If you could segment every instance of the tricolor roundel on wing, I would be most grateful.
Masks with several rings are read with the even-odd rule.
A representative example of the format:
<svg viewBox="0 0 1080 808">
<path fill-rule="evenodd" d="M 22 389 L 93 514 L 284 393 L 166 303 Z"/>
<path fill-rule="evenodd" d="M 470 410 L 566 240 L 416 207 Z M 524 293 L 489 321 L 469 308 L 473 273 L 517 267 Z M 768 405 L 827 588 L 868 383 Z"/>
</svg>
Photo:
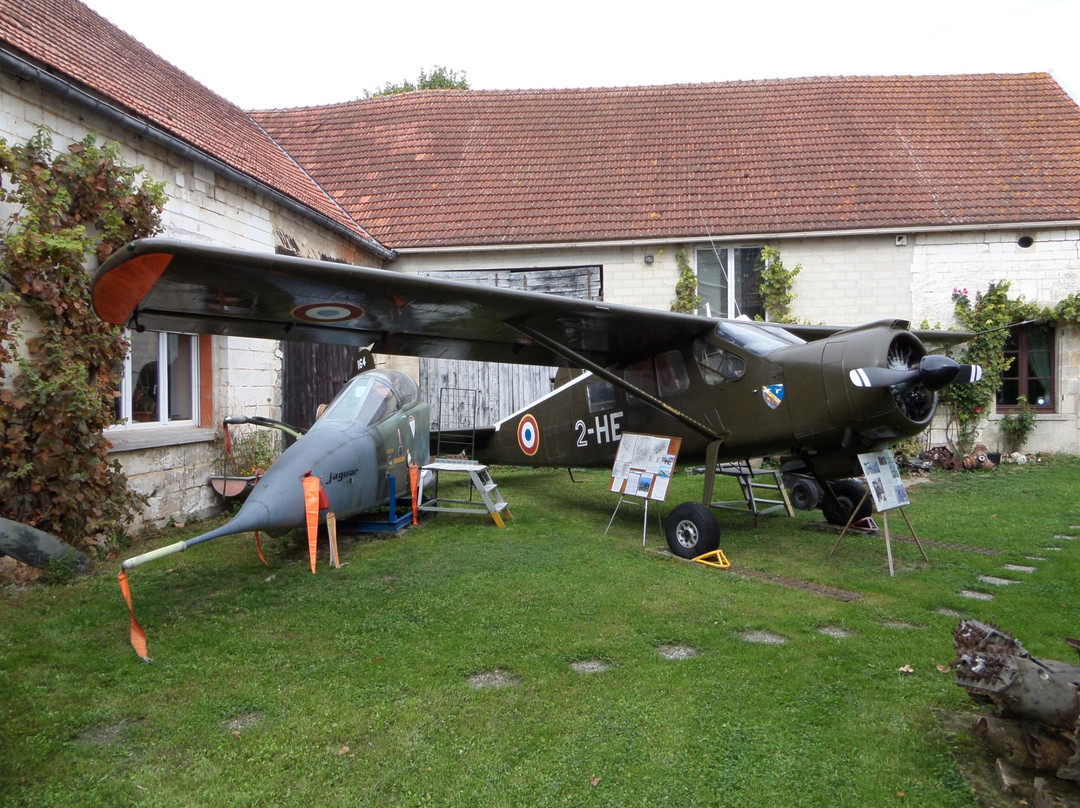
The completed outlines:
<svg viewBox="0 0 1080 808">
<path fill-rule="evenodd" d="M 530 414 L 526 414 L 520 419 L 517 431 L 517 435 L 519 446 L 523 453 L 531 457 L 537 453 L 540 439 L 538 426 L 535 418 Z"/>
<path fill-rule="evenodd" d="M 331 323 L 344 322 L 362 317 L 365 313 L 365 309 L 350 303 L 331 302 L 308 304 L 296 307 L 291 313 L 295 319 L 307 322 L 320 323 Z"/>
</svg>

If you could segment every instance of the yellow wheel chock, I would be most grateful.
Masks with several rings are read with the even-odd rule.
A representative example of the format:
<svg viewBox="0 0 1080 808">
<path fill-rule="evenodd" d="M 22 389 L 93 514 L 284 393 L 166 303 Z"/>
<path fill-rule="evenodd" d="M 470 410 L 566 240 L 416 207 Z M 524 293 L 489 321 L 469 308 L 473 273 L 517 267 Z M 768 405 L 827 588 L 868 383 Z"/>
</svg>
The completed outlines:
<svg viewBox="0 0 1080 808">
<path fill-rule="evenodd" d="M 695 562 L 712 567 L 725 570 L 729 569 L 731 565 L 722 550 L 718 549 L 698 556 L 692 559 Z"/>
</svg>

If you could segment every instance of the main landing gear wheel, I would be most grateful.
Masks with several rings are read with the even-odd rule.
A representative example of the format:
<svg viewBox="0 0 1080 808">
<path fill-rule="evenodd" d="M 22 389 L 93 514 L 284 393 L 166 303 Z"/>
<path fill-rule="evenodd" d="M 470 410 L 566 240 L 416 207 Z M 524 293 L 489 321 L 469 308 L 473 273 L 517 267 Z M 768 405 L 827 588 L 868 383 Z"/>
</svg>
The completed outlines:
<svg viewBox="0 0 1080 808">
<path fill-rule="evenodd" d="M 822 500 L 822 492 L 816 481 L 807 477 L 798 477 L 792 479 L 788 487 L 789 499 L 793 507 L 798 510 L 809 511 L 814 510 Z"/>
<path fill-rule="evenodd" d="M 675 507 L 666 519 L 666 535 L 669 548 L 673 554 L 682 558 L 691 559 L 718 549 L 720 538 L 720 529 L 715 516 L 709 507 L 696 502 L 686 502 Z"/>
<path fill-rule="evenodd" d="M 869 497 L 864 498 L 868 490 L 861 484 L 853 480 L 842 480 L 829 483 L 835 498 L 830 498 L 826 493 L 821 504 L 823 515 L 829 523 L 845 527 L 849 521 L 856 522 L 871 516 L 872 508 Z M 852 513 L 858 506 L 858 511 L 852 520 Z"/>
</svg>

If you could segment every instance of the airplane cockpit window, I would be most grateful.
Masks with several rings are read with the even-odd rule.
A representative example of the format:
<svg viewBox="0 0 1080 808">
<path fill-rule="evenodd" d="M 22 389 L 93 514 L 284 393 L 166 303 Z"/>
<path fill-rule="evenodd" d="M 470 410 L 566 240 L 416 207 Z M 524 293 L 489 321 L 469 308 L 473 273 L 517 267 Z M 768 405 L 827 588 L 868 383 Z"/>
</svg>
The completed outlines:
<svg viewBox="0 0 1080 808">
<path fill-rule="evenodd" d="M 418 387 L 415 381 L 407 374 L 396 371 L 386 370 L 380 372 L 384 374 L 391 383 L 397 395 L 401 407 L 405 407 L 416 401 L 419 397 Z"/>
<path fill-rule="evenodd" d="M 629 383 L 649 394 L 655 396 L 657 392 L 657 388 L 654 363 L 653 359 L 649 358 L 637 362 L 626 367 L 623 373 L 623 378 Z"/>
<path fill-rule="evenodd" d="M 615 388 L 611 383 L 601 379 L 595 379 L 587 383 L 586 391 L 589 409 L 590 413 L 605 412 L 614 408 L 616 403 Z"/>
<path fill-rule="evenodd" d="M 687 390 L 690 384 L 689 378 L 682 355 L 678 350 L 671 350 L 657 356 L 655 360 L 659 390 L 661 396 L 675 394 Z"/>
<path fill-rule="evenodd" d="M 694 357 L 701 369 L 704 379 L 710 384 L 717 384 L 727 381 L 737 381 L 744 376 L 746 369 L 746 362 L 739 356 L 700 339 L 694 342 L 693 349 Z"/>
<path fill-rule="evenodd" d="M 322 416 L 322 420 L 357 422 L 363 424 L 373 424 L 383 421 L 398 409 L 398 397 L 391 383 L 391 378 L 388 373 L 370 371 L 354 378 L 329 405 Z"/>
<path fill-rule="evenodd" d="M 802 339 L 791 334 L 781 327 L 764 323 L 724 321 L 717 325 L 716 330 L 717 336 L 758 356 L 766 356 L 779 348 L 805 343 Z"/>
</svg>

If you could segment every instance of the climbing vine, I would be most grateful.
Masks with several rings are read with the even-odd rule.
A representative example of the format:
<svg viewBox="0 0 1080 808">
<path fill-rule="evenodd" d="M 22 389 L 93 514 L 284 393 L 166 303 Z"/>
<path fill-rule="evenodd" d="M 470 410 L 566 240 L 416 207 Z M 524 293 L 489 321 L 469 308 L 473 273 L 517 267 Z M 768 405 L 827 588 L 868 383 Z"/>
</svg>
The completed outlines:
<svg viewBox="0 0 1080 808">
<path fill-rule="evenodd" d="M 760 259 L 762 264 L 761 273 L 760 292 L 768 321 L 780 323 L 791 323 L 791 305 L 795 297 L 792 291 L 794 280 L 802 270 L 801 263 L 790 269 L 785 268 L 778 251 L 770 246 L 762 247 Z"/>
<path fill-rule="evenodd" d="M 965 329 L 978 334 L 964 345 L 962 361 L 982 365 L 984 372 L 982 380 L 973 384 L 950 385 L 941 392 L 941 400 L 949 405 L 958 436 L 957 445 L 965 454 L 974 445 L 979 426 L 1000 388 L 1002 373 L 1009 369 L 1013 360 L 1002 353 L 1009 334 L 1006 326 L 1028 320 L 1050 325 L 1080 324 L 1080 294 L 1074 293 L 1053 306 L 1041 307 L 1022 298 L 1011 299 L 1007 296 L 1010 286 L 1008 280 L 990 283 L 987 292 L 976 293 L 973 301 L 967 289 L 954 289 L 952 295 L 956 316 Z"/>
<path fill-rule="evenodd" d="M 698 283 L 696 275 L 690 264 L 686 250 L 680 247 L 675 253 L 676 263 L 679 273 L 675 289 L 675 297 L 671 305 L 671 311 L 692 314 L 702 305 L 703 299 L 698 293 Z"/>
<path fill-rule="evenodd" d="M 130 240 L 159 232 L 165 185 L 142 177 L 142 169 L 124 166 L 116 143 L 99 146 L 92 135 L 70 146 L 66 154 L 54 152 L 50 134 L 40 129 L 26 144 L 10 145 L 0 138 L 0 202 L 5 203 L 6 227 L 0 245 L 0 511 L 5 517 L 31 524 L 87 549 L 107 547 L 109 537 L 130 520 L 141 502 L 129 489 L 118 462 L 109 458 L 103 429 L 115 422 L 117 378 L 128 348 L 122 329 L 104 323 L 93 311 L 91 301 L 92 272 L 88 268 Z"/>
</svg>

